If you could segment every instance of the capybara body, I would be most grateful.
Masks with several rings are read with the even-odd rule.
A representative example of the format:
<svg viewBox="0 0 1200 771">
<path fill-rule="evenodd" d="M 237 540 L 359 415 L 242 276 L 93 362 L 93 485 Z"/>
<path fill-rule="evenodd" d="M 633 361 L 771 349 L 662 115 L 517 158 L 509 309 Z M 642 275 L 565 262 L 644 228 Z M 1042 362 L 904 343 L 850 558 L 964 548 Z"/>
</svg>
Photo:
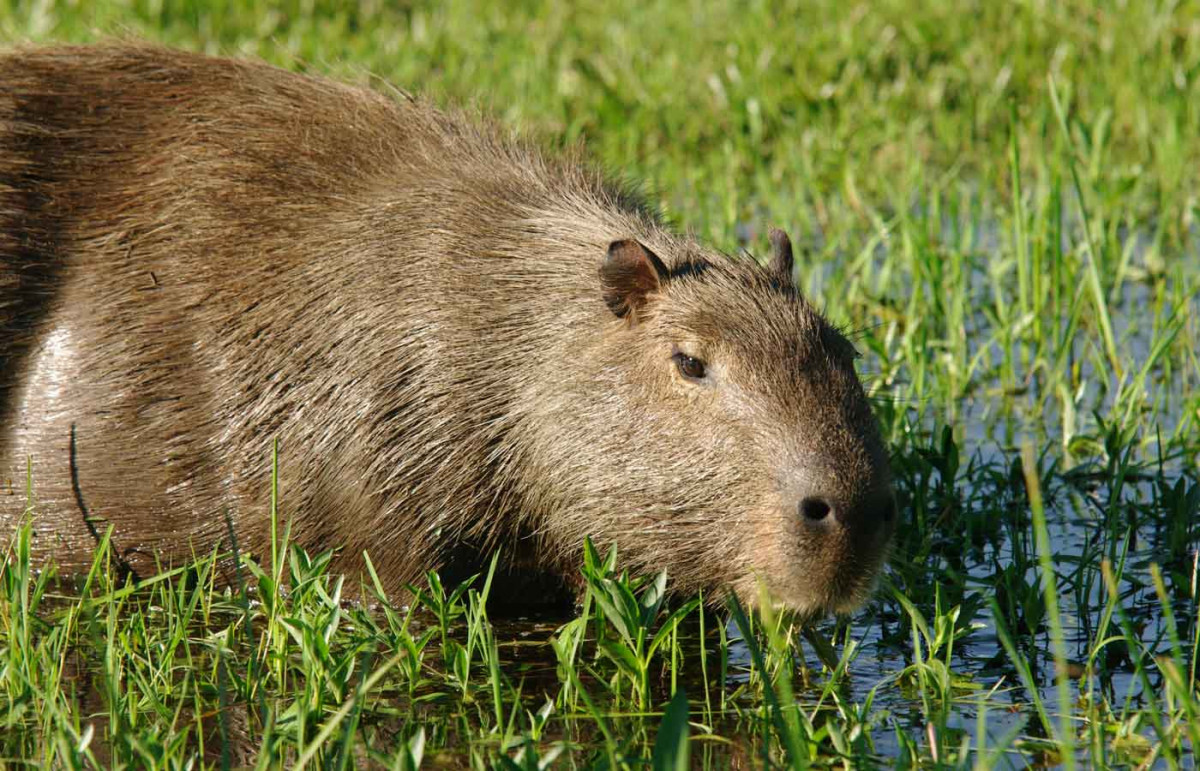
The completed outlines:
<svg viewBox="0 0 1200 771">
<path fill-rule="evenodd" d="M 90 564 L 99 538 L 111 524 L 114 553 L 137 575 L 230 545 L 230 525 L 242 553 L 268 554 L 271 447 L 278 440 L 280 519 L 291 522 L 293 540 L 309 549 L 337 548 L 336 568 L 357 571 L 366 550 L 386 587 L 394 591 L 458 554 L 513 553 L 550 575 L 575 575 L 584 538 L 618 546 L 623 566 L 668 572 L 676 589 L 756 595 L 760 577 L 779 601 L 804 611 L 843 610 L 862 600 L 883 558 L 895 519 L 885 452 L 852 364 L 854 349 L 793 287 L 787 238 L 776 234 L 771 265 L 727 257 L 670 231 L 637 196 L 570 154 L 546 154 L 482 121 L 434 109 L 421 101 L 242 62 L 141 46 L 19 48 L 0 57 L 0 536 L 13 533 L 26 508 L 26 468 L 32 467 L 34 551 L 68 571 Z"/>
</svg>

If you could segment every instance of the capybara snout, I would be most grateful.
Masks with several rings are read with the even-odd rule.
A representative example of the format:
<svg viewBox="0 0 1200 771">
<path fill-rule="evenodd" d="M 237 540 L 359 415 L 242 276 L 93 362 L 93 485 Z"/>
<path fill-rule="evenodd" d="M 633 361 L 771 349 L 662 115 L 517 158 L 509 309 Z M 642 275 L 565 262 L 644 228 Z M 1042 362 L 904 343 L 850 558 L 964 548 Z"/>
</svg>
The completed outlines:
<svg viewBox="0 0 1200 771">
<path fill-rule="evenodd" d="M 104 530 L 133 574 L 213 551 L 270 554 L 270 458 L 277 441 L 281 516 L 304 548 L 337 550 L 335 569 L 359 570 L 368 552 L 385 589 L 396 590 L 463 554 L 521 554 L 534 569 L 575 577 L 584 538 L 617 546 L 628 568 L 668 572 L 676 589 L 758 598 L 760 581 L 782 603 L 809 612 L 850 609 L 863 600 L 881 566 L 896 519 L 883 446 L 854 367 L 855 349 L 796 289 L 788 237 L 773 231 L 769 263 L 731 258 L 667 228 L 646 201 L 572 154 L 551 154 L 488 123 L 425 103 L 249 63 L 136 45 L 20 49 L 0 56 L 0 478 L 22 479 L 31 458 L 35 499 L 34 550 L 67 570 L 86 567 Z M 26 510 L 23 495 L 0 496 L 0 525 L 10 533 Z"/>
</svg>

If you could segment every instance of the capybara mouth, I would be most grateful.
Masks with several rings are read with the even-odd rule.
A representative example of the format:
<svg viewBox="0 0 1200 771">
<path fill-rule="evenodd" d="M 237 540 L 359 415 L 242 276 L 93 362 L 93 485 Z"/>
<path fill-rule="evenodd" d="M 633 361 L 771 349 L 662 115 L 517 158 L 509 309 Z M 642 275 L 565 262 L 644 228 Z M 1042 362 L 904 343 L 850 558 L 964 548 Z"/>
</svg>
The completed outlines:
<svg viewBox="0 0 1200 771">
<path fill-rule="evenodd" d="M 817 589 L 786 592 L 773 590 L 768 585 L 764 594 L 762 581 L 756 576 L 750 576 L 734 590 L 742 604 L 749 607 L 760 607 L 765 597 L 774 609 L 790 611 L 805 619 L 815 619 L 833 615 L 848 615 L 860 609 L 872 595 L 878 584 L 879 573 L 875 570 L 869 578 L 856 577 L 836 589 Z"/>
<path fill-rule="evenodd" d="M 765 599 L 778 609 L 786 609 L 806 618 L 817 618 L 832 615 L 848 615 L 860 609 L 876 591 L 881 574 L 890 554 L 894 528 L 885 522 L 885 529 L 864 544 L 844 550 L 835 550 L 821 555 L 824 561 L 821 569 L 797 568 L 786 578 L 769 570 L 752 570 L 733 589 L 743 604 L 758 608 Z M 802 555 L 795 559 L 796 564 L 813 564 L 818 560 L 810 555 Z"/>
</svg>

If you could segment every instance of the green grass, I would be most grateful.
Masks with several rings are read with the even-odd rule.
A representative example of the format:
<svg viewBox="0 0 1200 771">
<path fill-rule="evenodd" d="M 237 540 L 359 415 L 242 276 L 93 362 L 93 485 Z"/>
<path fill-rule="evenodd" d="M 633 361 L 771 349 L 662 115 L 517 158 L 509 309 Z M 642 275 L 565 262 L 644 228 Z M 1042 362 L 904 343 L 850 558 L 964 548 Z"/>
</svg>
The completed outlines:
<svg viewBox="0 0 1200 771">
<path fill-rule="evenodd" d="M 551 144 L 582 141 L 615 172 L 642 180 L 671 218 L 728 251 L 765 252 L 768 225 L 786 226 L 797 245 L 801 285 L 854 334 L 892 456 L 905 520 L 883 588 L 855 618 L 800 629 L 790 617 L 660 604 L 661 578 L 623 576 L 619 562 L 594 553 L 582 567 L 589 592 L 576 618 L 546 623 L 488 620 L 486 574 L 458 588 L 433 580 L 409 609 L 394 608 L 367 577 L 328 575 L 325 558 L 280 547 L 269 566 L 246 566 L 236 589 L 214 588 L 211 559 L 130 590 L 119 585 L 102 558 L 82 586 L 63 587 L 29 565 L 22 539 L 7 544 L 0 586 L 0 766 L 388 766 L 615 767 L 895 765 L 1017 767 L 1029 764 L 1194 767 L 1200 731 L 1198 550 L 1200 530 L 1200 6 L 1190 2 L 926 4 L 912 1 L 727 4 L 648 2 L 478 4 L 289 2 L 267 10 L 246 0 L 97 3 L 0 0 L 0 39 L 85 41 L 120 33 L 216 53 L 255 55 L 286 66 L 367 82 L 367 72 L 444 101 L 478 103 Z M 346 583 L 363 581 L 369 603 L 340 602 Z"/>
</svg>

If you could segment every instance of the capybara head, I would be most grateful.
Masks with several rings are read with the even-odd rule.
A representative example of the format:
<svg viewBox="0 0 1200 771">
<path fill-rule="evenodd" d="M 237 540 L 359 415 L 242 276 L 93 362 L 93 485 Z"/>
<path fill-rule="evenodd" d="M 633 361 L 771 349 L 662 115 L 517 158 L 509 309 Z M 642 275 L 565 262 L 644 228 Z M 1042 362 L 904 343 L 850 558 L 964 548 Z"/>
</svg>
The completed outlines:
<svg viewBox="0 0 1200 771">
<path fill-rule="evenodd" d="M 855 368 L 856 349 L 803 298 L 792 282 L 792 248 L 785 234 L 773 230 L 770 266 L 703 253 L 693 242 L 655 233 L 654 247 L 635 239 L 616 240 L 598 260 L 600 287 L 611 317 L 596 343 L 581 346 L 567 369 L 584 368 L 586 381 L 602 384 L 599 394 L 575 387 L 566 377 L 555 430 L 561 445 L 578 451 L 546 472 L 564 478 L 578 472 L 591 488 L 580 496 L 592 501 L 565 532 L 619 543 L 625 558 L 648 570 L 666 569 L 680 589 L 723 587 L 756 604 L 761 578 L 774 600 L 805 613 L 850 611 L 866 598 L 884 558 L 897 519 L 886 454 Z M 566 526 L 566 520 L 547 524 L 550 531 Z"/>
</svg>

